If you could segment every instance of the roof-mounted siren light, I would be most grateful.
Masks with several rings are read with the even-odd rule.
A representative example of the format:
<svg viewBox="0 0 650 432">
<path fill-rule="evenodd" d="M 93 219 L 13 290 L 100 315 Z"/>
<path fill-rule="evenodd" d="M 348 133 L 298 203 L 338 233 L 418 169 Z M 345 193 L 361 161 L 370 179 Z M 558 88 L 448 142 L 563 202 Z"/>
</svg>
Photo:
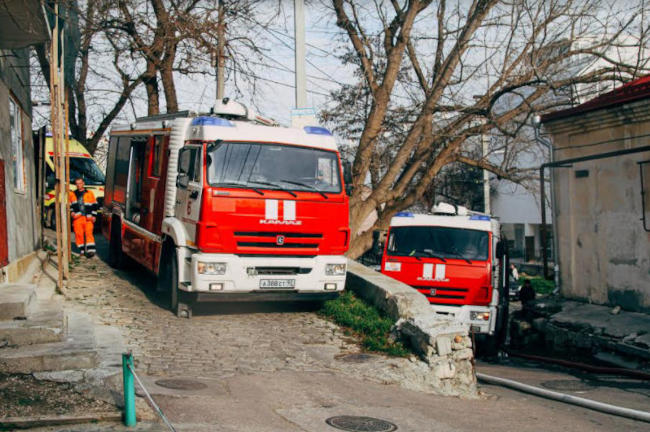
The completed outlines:
<svg viewBox="0 0 650 432">
<path fill-rule="evenodd" d="M 448 203 L 440 202 L 432 207 L 432 212 L 437 215 L 457 215 L 464 216 L 468 214 L 468 208 L 461 206 L 456 206 Z"/>
<path fill-rule="evenodd" d="M 228 118 L 235 119 L 235 118 L 251 120 L 255 120 L 256 116 L 254 110 L 250 109 L 245 105 L 239 102 L 232 100 L 227 97 L 217 101 L 212 112 L 216 115 Z"/>
</svg>

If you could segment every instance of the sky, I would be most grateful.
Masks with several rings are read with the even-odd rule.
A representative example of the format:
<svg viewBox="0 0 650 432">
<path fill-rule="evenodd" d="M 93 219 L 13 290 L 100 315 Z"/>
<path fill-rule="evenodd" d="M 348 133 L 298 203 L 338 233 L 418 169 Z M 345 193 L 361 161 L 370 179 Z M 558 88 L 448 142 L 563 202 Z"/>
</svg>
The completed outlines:
<svg viewBox="0 0 650 432">
<path fill-rule="evenodd" d="M 245 96 L 236 100 L 251 106 L 257 106 L 256 111 L 263 116 L 272 118 L 284 125 L 291 125 L 291 111 L 295 106 L 295 76 L 293 2 L 282 2 L 282 11 L 269 28 L 260 30 L 265 39 L 266 53 L 272 60 L 267 60 L 254 71 L 257 78 L 256 88 L 241 87 Z M 305 6 L 307 97 L 308 106 L 315 109 L 317 113 L 330 103 L 329 92 L 339 87 L 339 82 L 352 82 L 352 68 L 343 66 L 337 56 L 339 52 L 331 47 L 335 45 L 340 47 L 343 35 L 335 23 L 333 11 L 326 11 L 323 6 L 311 3 Z M 188 76 L 176 73 L 175 80 L 180 110 L 190 110 L 207 113 L 216 101 L 216 82 L 214 74 Z M 102 116 L 100 111 L 111 108 L 110 103 L 100 107 L 103 97 L 113 91 L 109 82 L 93 82 L 89 79 L 86 98 L 98 97 L 96 104 L 89 104 L 89 132 L 92 128 L 93 119 L 97 122 Z M 127 103 L 114 123 L 132 122 L 136 117 L 146 116 L 147 110 L 144 86 L 140 86 L 132 99 L 133 103 Z M 35 106 L 34 111 L 34 128 L 49 124 L 49 106 Z M 49 100 L 48 88 L 36 81 L 33 86 L 33 100 L 37 102 Z M 107 70 L 112 70 L 112 57 L 94 59 L 96 69 L 101 69 L 103 62 Z M 226 80 L 225 95 L 232 97 L 235 93 L 234 84 Z M 165 111 L 165 102 L 161 82 L 160 84 L 161 112 Z M 32 66 L 36 65 L 33 58 Z M 227 63 L 226 68 L 232 67 Z"/>
<path fill-rule="evenodd" d="M 261 66 L 254 73 L 259 77 L 255 94 L 249 88 L 242 102 L 252 106 L 253 98 L 260 114 L 274 119 L 285 125 L 291 124 L 291 109 L 295 107 L 295 92 L 294 21 L 292 7 L 286 7 L 269 30 L 264 30 L 265 36 L 270 42 L 268 54 L 274 61 L 267 61 L 268 67 Z M 343 35 L 332 18 L 333 12 L 329 12 L 315 6 L 305 6 L 306 50 L 307 97 L 308 105 L 318 112 L 327 106 L 330 100 L 329 92 L 339 87 L 339 82 L 350 82 L 352 78 L 352 70 L 343 66 L 337 57 L 337 50 L 332 50 L 336 38 Z M 207 112 L 214 103 L 216 91 L 216 84 L 213 76 L 207 76 L 202 80 L 197 81 L 186 76 L 178 75 L 177 81 L 180 109 L 192 109 Z M 234 94 L 234 85 L 226 81 L 225 96 Z"/>
</svg>

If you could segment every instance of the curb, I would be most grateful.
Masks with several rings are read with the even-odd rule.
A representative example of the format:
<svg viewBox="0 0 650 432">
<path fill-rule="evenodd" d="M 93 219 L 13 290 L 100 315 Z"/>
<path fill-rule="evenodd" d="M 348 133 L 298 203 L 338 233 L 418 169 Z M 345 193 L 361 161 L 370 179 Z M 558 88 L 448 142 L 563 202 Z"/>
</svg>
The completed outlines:
<svg viewBox="0 0 650 432">
<path fill-rule="evenodd" d="M 71 415 L 49 416 L 17 417 L 9 417 L 0 419 L 0 430 L 24 429 L 53 426 L 78 424 L 83 423 L 105 422 L 110 421 L 120 422 L 122 418 L 122 413 L 118 411 L 108 412 L 91 415 Z"/>
</svg>

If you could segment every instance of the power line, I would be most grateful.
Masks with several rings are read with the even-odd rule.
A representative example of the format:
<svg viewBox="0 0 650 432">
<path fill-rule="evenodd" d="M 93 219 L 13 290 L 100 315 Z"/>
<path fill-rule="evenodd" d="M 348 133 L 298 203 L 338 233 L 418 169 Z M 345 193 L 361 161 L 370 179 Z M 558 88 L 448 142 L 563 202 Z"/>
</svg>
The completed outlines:
<svg viewBox="0 0 650 432">
<path fill-rule="evenodd" d="M 264 81 L 270 82 L 279 85 L 289 88 L 294 88 L 295 90 L 295 85 L 290 84 L 263 77 L 252 73 L 246 72 L 238 68 L 226 67 L 228 69 L 246 76 Z M 307 90 L 308 93 L 316 94 L 317 95 L 329 97 L 330 95 L 325 93 L 311 90 Z"/>
</svg>

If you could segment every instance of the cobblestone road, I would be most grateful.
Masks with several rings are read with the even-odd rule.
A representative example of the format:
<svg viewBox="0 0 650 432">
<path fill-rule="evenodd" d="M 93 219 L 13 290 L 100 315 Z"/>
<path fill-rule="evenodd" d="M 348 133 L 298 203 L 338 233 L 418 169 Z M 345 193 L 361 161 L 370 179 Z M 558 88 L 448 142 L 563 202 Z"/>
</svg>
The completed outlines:
<svg viewBox="0 0 650 432">
<path fill-rule="evenodd" d="M 149 376 L 180 376 L 225 377 L 240 373 L 287 371 L 337 371 L 383 383 L 400 383 L 406 387 L 417 388 L 418 376 L 426 366 L 419 361 L 375 355 L 362 359 L 345 357 L 360 351 L 359 346 L 336 326 L 302 305 L 273 305 L 271 311 L 264 305 L 235 305 L 236 311 L 223 305 L 205 304 L 195 309 L 192 320 L 178 318 L 163 306 L 163 300 L 155 295 L 156 278 L 135 265 L 127 271 L 114 271 L 105 262 L 105 242 L 99 241 L 99 256 L 90 260 L 84 259 L 73 269 L 69 289 L 69 305 L 73 308 L 90 314 L 97 323 L 119 327 L 129 348 L 133 351 L 138 369 Z"/>
</svg>

